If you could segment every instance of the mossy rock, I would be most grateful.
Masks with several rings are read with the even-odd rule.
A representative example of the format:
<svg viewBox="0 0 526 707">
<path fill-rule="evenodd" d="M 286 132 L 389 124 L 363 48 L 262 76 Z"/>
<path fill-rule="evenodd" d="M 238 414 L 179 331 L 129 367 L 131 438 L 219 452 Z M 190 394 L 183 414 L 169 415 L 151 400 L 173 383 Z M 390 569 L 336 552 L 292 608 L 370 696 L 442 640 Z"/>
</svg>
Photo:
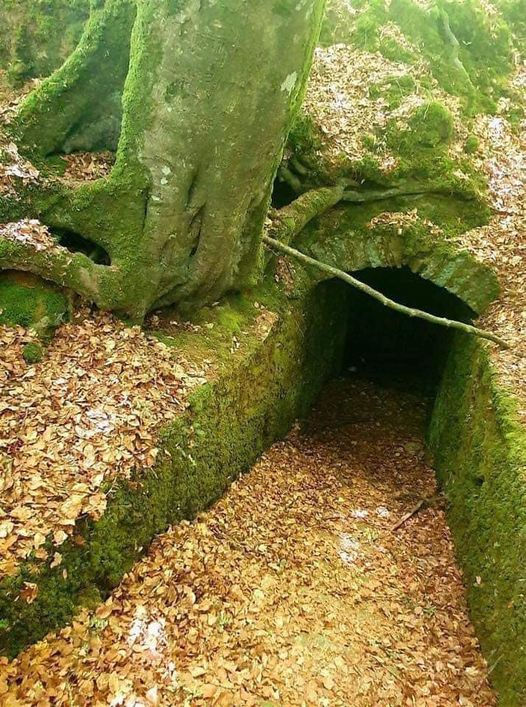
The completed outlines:
<svg viewBox="0 0 526 707">
<path fill-rule="evenodd" d="M 54 286 L 31 274 L 12 271 L 0 272 L 0 324 L 14 326 L 18 325 L 34 329 L 41 334 L 47 333 L 63 321 L 67 316 L 69 306 L 66 295 Z"/>
<path fill-rule="evenodd" d="M 418 146 L 425 147 L 435 147 L 442 144 L 446 144 L 450 142 L 453 136 L 454 128 L 453 118 L 449 110 L 440 103 L 436 101 L 432 101 L 424 104 L 415 110 L 409 121 L 408 126 L 411 133 L 411 138 Z"/>
<path fill-rule="evenodd" d="M 29 365 L 38 363 L 42 361 L 44 354 L 44 349 L 39 343 L 35 342 L 30 342 L 23 347 L 22 354 L 25 361 Z"/>
<path fill-rule="evenodd" d="M 464 151 L 468 154 L 473 154 L 477 152 L 480 146 L 480 142 L 478 138 L 473 135 L 469 135 L 464 144 Z"/>
</svg>

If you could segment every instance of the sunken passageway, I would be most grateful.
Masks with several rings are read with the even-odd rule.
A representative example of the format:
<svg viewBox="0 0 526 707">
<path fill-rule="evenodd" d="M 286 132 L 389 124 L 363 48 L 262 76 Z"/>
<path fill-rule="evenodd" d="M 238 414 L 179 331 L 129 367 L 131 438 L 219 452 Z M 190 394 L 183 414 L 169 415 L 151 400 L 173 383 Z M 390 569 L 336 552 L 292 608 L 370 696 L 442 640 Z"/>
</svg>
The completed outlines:
<svg viewBox="0 0 526 707">
<path fill-rule="evenodd" d="M 333 288 L 335 298 L 343 300 L 348 313 L 343 369 L 357 370 L 377 380 L 405 382 L 409 385 L 415 383 L 432 394 L 439 381 L 447 355 L 453 333 L 449 329 L 394 311 L 367 295 L 336 279 L 321 283 L 318 287 Z M 368 268 L 352 275 L 399 303 L 439 316 L 469 323 L 474 315 L 471 309 L 455 295 L 403 267 L 399 268 Z"/>
<path fill-rule="evenodd" d="M 109 602 L 43 644 L 28 648 L 8 667 L 10 691 L 24 704 L 33 704 L 37 675 L 41 694 L 68 705 L 66 684 L 80 706 L 93 704 L 94 695 L 105 704 L 118 696 L 155 697 L 160 705 L 261 705 L 353 705 L 357 707 L 423 705 L 495 705 L 495 700 L 486 680 L 486 667 L 467 613 L 462 582 L 442 508 L 434 507 L 418 514 L 393 533 L 392 527 L 418 499 L 435 493 L 434 474 L 425 461 L 423 438 L 427 401 L 421 394 L 366 380 L 355 374 L 329 382 L 306 424 L 295 428 L 285 441 L 276 444 L 207 513 L 162 535 L 116 590 Z"/>
<path fill-rule="evenodd" d="M 275 445 L 210 510 L 160 536 L 105 604 L 84 614 L 60 633 L 25 651 L 8 666 L 9 697 L 30 705 L 38 692 L 57 704 L 70 704 L 71 693 L 79 706 L 97 703 L 181 705 L 355 705 L 359 707 L 422 705 L 495 705 L 495 699 L 487 681 L 487 671 L 467 612 L 464 591 L 443 509 L 438 503 L 413 516 L 396 531 L 392 528 L 418 500 L 436 494 L 434 475 L 425 458 L 424 433 L 430 397 L 403 372 L 434 371 L 440 362 L 436 352 L 443 336 L 414 322 L 399 325 L 373 303 L 356 311 L 347 287 L 349 322 L 345 374 L 328 383 L 308 419 Z M 393 279 L 393 288 L 408 287 L 407 298 L 415 297 L 414 280 L 401 271 Z M 430 304 L 438 292 L 423 284 L 418 305 Z M 441 295 L 435 307 L 452 304 Z M 331 281 L 319 287 L 340 287 Z"/>
</svg>

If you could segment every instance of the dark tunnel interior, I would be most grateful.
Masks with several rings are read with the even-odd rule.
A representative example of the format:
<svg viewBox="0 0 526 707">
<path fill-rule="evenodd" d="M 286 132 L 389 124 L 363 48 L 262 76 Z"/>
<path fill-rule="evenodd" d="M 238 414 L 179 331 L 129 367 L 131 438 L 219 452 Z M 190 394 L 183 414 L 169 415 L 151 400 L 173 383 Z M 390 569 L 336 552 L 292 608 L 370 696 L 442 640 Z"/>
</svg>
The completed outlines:
<svg viewBox="0 0 526 707">
<path fill-rule="evenodd" d="M 378 301 L 341 281 L 331 280 L 326 285 L 342 290 L 338 295 L 345 298 L 348 313 L 345 350 L 342 374 L 346 371 L 357 371 L 361 374 L 378 380 L 403 381 L 403 385 L 423 385 L 431 394 L 435 389 L 443 370 L 453 333 L 450 329 L 392 310 Z M 455 295 L 414 273 L 408 267 L 398 268 L 369 268 L 352 274 L 358 279 L 399 303 L 442 317 L 470 322 L 474 315 L 471 309 Z"/>
</svg>

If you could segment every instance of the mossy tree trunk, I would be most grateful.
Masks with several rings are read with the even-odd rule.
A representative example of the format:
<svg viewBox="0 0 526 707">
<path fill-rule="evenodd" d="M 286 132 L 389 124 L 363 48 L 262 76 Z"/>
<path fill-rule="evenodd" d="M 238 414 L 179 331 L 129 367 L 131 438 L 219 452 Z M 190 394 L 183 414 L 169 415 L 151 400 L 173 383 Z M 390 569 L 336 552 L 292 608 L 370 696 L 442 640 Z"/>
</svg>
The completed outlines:
<svg viewBox="0 0 526 707">
<path fill-rule="evenodd" d="M 116 163 L 109 177 L 77 188 L 53 187 L 27 198 L 33 213 L 50 227 L 71 229 L 108 251 L 111 265 L 97 265 L 81 253 L 72 254 L 59 246 L 36 251 L 30 243 L 0 239 L 0 268 L 28 270 L 82 293 L 103 308 L 121 311 L 138 320 L 153 308 L 174 303 L 189 307 L 211 302 L 230 289 L 243 287 L 257 275 L 260 260 L 262 229 L 268 209 L 272 185 L 291 123 L 302 96 L 326 0 L 105 0 L 92 0 L 91 16 L 79 46 L 62 67 L 23 102 L 13 129 L 22 148 L 45 158 L 56 153 L 117 147 Z"/>
</svg>

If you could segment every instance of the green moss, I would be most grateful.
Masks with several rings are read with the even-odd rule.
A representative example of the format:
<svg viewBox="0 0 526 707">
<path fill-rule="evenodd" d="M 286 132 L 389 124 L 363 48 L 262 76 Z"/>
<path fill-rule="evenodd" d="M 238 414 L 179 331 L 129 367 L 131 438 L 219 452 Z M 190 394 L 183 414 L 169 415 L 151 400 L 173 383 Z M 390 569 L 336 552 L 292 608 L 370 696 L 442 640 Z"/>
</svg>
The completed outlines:
<svg viewBox="0 0 526 707">
<path fill-rule="evenodd" d="M 425 147 L 433 147 L 450 142 L 453 135 L 453 117 L 447 108 L 438 102 L 433 101 L 425 104 L 417 108 L 412 115 L 409 121 L 408 125 L 412 135 L 412 140 L 418 145 Z"/>
<path fill-rule="evenodd" d="M 478 138 L 473 135 L 469 135 L 464 144 L 464 151 L 468 154 L 473 154 L 477 152 L 479 148 L 480 142 Z"/>
<path fill-rule="evenodd" d="M 29 364 L 34 364 L 38 363 L 42 361 L 44 354 L 44 349 L 40 344 L 33 342 L 27 344 L 23 347 L 22 354 L 25 361 Z"/>
<path fill-rule="evenodd" d="M 99 10 L 93 9 L 82 36 L 82 40 L 64 63 L 23 101 L 12 130 L 20 137 L 19 144 L 23 145 L 28 153 L 34 152 L 46 156 L 53 153 L 116 148 L 120 130 L 122 115 L 121 95 L 129 64 L 130 36 L 136 9 L 132 3 L 122 0 L 118 3 L 109 2 Z M 107 66 L 111 61 L 111 70 L 105 72 L 106 80 L 101 83 L 97 78 L 100 67 Z"/>
<path fill-rule="evenodd" d="M 395 38 L 382 36 L 380 35 L 377 42 L 377 48 L 380 53 L 388 59 L 395 62 L 400 62 L 409 64 L 413 64 L 417 62 L 418 57 L 416 53 L 407 49 L 398 42 Z"/>
<path fill-rule="evenodd" d="M 192 517 L 215 501 L 238 475 L 250 467 L 257 455 L 277 438 L 285 434 L 296 417 L 307 411 L 325 378 L 339 366 L 344 344 L 345 301 L 335 301 L 330 289 L 322 289 L 295 302 L 265 291 L 258 292 L 254 300 L 232 300 L 222 311 L 208 310 L 208 317 L 223 334 L 223 348 L 232 347 L 232 334 L 251 326 L 258 310 L 254 303 L 271 298 L 276 306 L 278 317 L 269 334 L 263 338 L 255 335 L 243 336 L 243 348 L 228 356 L 216 355 L 213 341 L 207 357 L 218 362 L 220 372 L 216 380 L 200 387 L 191 396 L 189 409 L 161 432 L 159 463 L 150 472 L 137 472 L 133 479 L 113 484 L 105 514 L 97 523 L 83 518 L 76 526 L 76 542 L 68 542 L 61 546 L 62 564 L 52 569 L 48 563 L 29 558 L 18 575 L 0 584 L 0 652 L 12 655 L 50 630 L 67 622 L 80 605 L 90 605 L 107 595 L 145 550 L 154 536 L 179 520 Z M 17 598 L 25 581 L 37 583 L 39 591 L 35 602 L 27 604 Z M 189 342 L 175 333 L 172 338 L 180 354 L 191 350 Z"/>
<path fill-rule="evenodd" d="M 482 203 L 487 189 L 486 179 L 467 155 L 462 158 L 453 158 L 449 153 L 449 144 L 454 134 L 454 123 L 450 111 L 438 101 L 429 101 L 417 107 L 406 120 L 391 117 L 385 129 L 376 136 L 377 140 L 371 152 L 359 163 L 355 165 L 359 179 L 375 181 L 380 184 L 393 184 L 416 183 L 427 184 L 431 191 L 454 194 L 457 198 L 476 200 L 485 208 Z M 396 166 L 384 177 L 381 173 L 381 155 L 376 158 L 375 151 L 381 151 L 386 145 L 398 158 Z"/>
<path fill-rule="evenodd" d="M 499 97 L 507 94 L 507 79 L 513 69 L 513 56 L 510 29 L 500 16 L 488 13 L 481 0 L 442 0 L 441 6 L 448 16 L 451 28 L 459 43 L 459 57 L 466 72 L 476 90 L 473 100 L 474 106 L 489 111 L 493 109 Z"/>
<path fill-rule="evenodd" d="M 89 12 L 89 0 L 4 0 L 0 7 L 0 25 L 3 29 L 0 39 L 0 68 L 6 68 L 13 83 L 19 83 L 29 78 L 47 76 L 61 64 L 77 44 Z"/>
<path fill-rule="evenodd" d="M 229 294 L 216 306 L 202 308 L 192 315 L 192 327 L 187 331 L 181 331 L 177 323 L 179 313 L 170 309 L 161 310 L 156 316 L 161 320 L 154 328 L 150 328 L 149 332 L 169 347 L 182 348 L 190 354 L 192 360 L 201 361 L 210 357 L 210 352 L 214 351 L 214 362 L 222 368 L 231 365 L 233 337 L 237 336 L 246 331 L 248 325 L 259 312 L 252 295 Z M 258 294 L 259 300 L 258 304 L 264 304 L 270 308 L 279 307 L 279 303 L 265 290 L 260 290 Z M 146 325 L 151 326 L 152 322 Z"/>
<path fill-rule="evenodd" d="M 372 267 L 408 267 L 414 272 L 455 294 L 476 312 L 482 312 L 499 294 L 498 280 L 492 270 L 458 247 L 452 239 L 468 227 L 485 223 L 488 213 L 476 202 L 466 202 L 439 195 L 427 195 L 419 198 L 401 197 L 389 200 L 389 212 L 411 212 L 411 218 L 392 223 L 381 221 L 371 228 L 371 220 L 386 213 L 386 202 L 377 202 L 361 205 L 340 205 L 310 223 L 297 240 L 297 247 L 318 259 L 350 272 Z M 312 273 L 311 277 L 325 277 L 319 273 Z M 432 224 L 439 226 L 444 232 L 432 228 Z"/>
<path fill-rule="evenodd" d="M 420 164 L 422 156 L 429 155 L 432 148 L 443 148 L 434 150 L 433 157 L 446 157 L 447 153 L 444 149 L 453 137 L 454 127 L 452 115 L 447 108 L 437 101 L 429 101 L 417 107 L 405 122 L 401 122 L 396 118 L 392 118 L 388 123 L 385 135 L 386 142 L 389 147 L 409 161 Z M 420 154 L 415 158 L 415 152 Z"/>
<path fill-rule="evenodd" d="M 372 150 L 376 149 L 377 144 L 377 140 L 376 136 L 371 134 L 367 134 L 362 137 L 362 143 L 367 149 Z"/>
<path fill-rule="evenodd" d="M 480 0 L 438 0 L 429 11 L 412 0 L 393 0 L 389 3 L 379 0 L 357 0 L 352 6 L 359 11 L 356 21 L 352 16 L 347 17 L 352 29 L 347 31 L 347 35 L 356 46 L 372 51 L 379 51 L 389 59 L 409 63 L 414 61 L 412 53 L 391 39 L 387 41 L 382 28 L 389 23 L 394 23 L 400 31 L 428 61 L 433 75 L 443 89 L 462 98 L 465 108 L 470 112 L 482 110 L 494 111 L 497 98 L 508 93 L 507 80 L 513 68 L 511 33 L 503 18 L 489 14 Z M 446 21 L 458 43 L 458 48 L 453 45 L 446 29 Z M 515 17 L 510 7 L 508 18 Z"/>
<path fill-rule="evenodd" d="M 435 455 L 437 472 L 450 504 L 449 521 L 454 535 L 458 555 L 465 577 L 471 614 L 481 643 L 492 669 L 492 680 L 499 693 L 499 704 L 505 707 L 518 707 L 526 703 L 526 576 L 524 565 L 526 550 L 526 435 L 518 420 L 515 401 L 498 386 L 487 351 L 479 341 L 458 334 L 450 355 L 435 407 L 430 432 L 430 443 Z"/>
<path fill-rule="evenodd" d="M 66 296 L 57 288 L 30 274 L 6 271 L 0 273 L 0 324 L 19 325 L 34 329 L 42 334 L 57 326 L 68 315 L 68 304 Z"/>
<path fill-rule="evenodd" d="M 19 85 L 23 83 L 28 79 L 35 75 L 35 71 L 34 60 L 31 49 L 32 49 L 31 40 L 27 25 L 20 26 L 16 32 L 14 56 L 8 67 L 7 75 L 9 80 L 12 85 Z"/>
<path fill-rule="evenodd" d="M 396 110 L 401 104 L 404 98 L 417 90 L 417 85 L 413 77 L 408 74 L 401 76 L 396 76 L 392 78 L 372 85 L 369 89 L 369 98 L 374 99 L 381 97 L 386 100 L 389 110 Z"/>
<path fill-rule="evenodd" d="M 315 124 L 312 118 L 306 114 L 300 113 L 295 120 L 292 126 L 289 136 L 289 144 L 294 153 L 300 155 L 317 149 L 321 147 L 323 143 L 319 129 Z"/>
<path fill-rule="evenodd" d="M 526 48 L 526 0 L 498 0 L 498 7 L 502 12 L 504 17 L 508 23 L 516 41 L 523 53 Z"/>
</svg>

